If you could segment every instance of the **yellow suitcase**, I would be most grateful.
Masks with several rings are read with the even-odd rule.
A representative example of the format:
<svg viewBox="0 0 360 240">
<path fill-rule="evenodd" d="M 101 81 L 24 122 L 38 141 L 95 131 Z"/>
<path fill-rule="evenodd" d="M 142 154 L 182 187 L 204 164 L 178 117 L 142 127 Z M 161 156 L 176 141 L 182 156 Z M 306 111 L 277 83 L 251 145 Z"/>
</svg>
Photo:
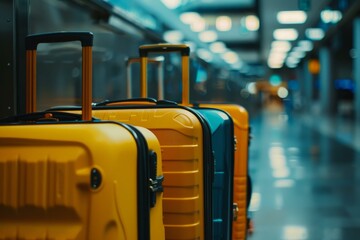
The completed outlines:
<svg viewBox="0 0 360 240">
<path fill-rule="evenodd" d="M 158 143 L 154 141 L 147 143 L 147 138 L 156 139 L 150 131 L 117 122 L 92 120 L 91 115 L 91 64 L 92 34 L 87 32 L 63 32 L 57 33 L 34 35 L 27 38 L 27 114 L 1 119 L 0 128 L 0 239 L 75 239 L 79 240 L 118 239 L 155 239 L 164 239 L 164 231 L 162 221 L 161 199 L 155 203 L 155 194 L 160 198 L 161 179 L 152 179 L 156 170 L 156 162 L 161 163 L 161 155 L 154 154 L 160 151 Z M 43 42 L 75 41 L 80 40 L 83 46 L 83 116 L 58 112 L 36 112 L 35 80 L 36 72 L 36 48 L 38 43 Z M 156 204 L 156 208 L 150 209 L 151 204 Z"/>
</svg>

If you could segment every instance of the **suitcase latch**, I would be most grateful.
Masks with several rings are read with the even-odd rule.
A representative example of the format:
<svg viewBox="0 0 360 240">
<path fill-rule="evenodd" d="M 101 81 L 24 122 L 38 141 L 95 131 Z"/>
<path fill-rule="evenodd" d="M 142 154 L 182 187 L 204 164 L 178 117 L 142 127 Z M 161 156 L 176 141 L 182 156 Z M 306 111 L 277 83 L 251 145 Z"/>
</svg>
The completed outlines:
<svg viewBox="0 0 360 240">
<path fill-rule="evenodd" d="M 163 187 L 162 185 L 164 177 L 161 175 L 162 176 L 157 176 L 157 156 L 156 152 L 151 150 L 150 152 L 149 150 L 150 167 L 149 170 L 149 178 L 150 198 L 150 207 L 154 207 L 156 203 L 156 193 L 161 192 L 163 192 Z"/>
<path fill-rule="evenodd" d="M 163 176 L 158 176 L 157 175 L 156 180 L 151 179 L 151 178 L 149 179 L 150 183 L 150 188 L 152 192 L 163 192 L 163 187 L 162 185 L 164 178 Z"/>
<path fill-rule="evenodd" d="M 233 203 L 233 221 L 237 221 L 238 217 L 239 209 L 237 203 Z"/>
<path fill-rule="evenodd" d="M 163 176 L 158 176 L 157 175 L 156 180 L 154 180 L 151 178 L 150 177 L 149 182 L 150 186 L 149 187 L 151 191 L 151 195 L 150 204 L 151 207 L 154 207 L 156 203 L 156 193 L 161 192 L 163 192 L 163 185 L 162 185 L 164 178 Z"/>
</svg>

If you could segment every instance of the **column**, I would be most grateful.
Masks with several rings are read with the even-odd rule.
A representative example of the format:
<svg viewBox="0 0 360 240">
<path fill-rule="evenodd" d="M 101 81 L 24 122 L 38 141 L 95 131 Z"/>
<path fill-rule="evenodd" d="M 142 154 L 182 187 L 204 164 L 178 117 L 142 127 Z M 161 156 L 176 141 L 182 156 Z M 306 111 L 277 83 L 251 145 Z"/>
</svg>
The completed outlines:
<svg viewBox="0 0 360 240">
<path fill-rule="evenodd" d="M 320 67 L 319 79 L 320 83 L 320 99 L 319 97 L 320 102 L 321 112 L 327 115 L 332 115 L 336 113 L 336 108 L 335 89 L 332 71 L 332 62 L 331 49 L 327 46 L 325 46 L 320 49 L 319 53 Z"/>
<path fill-rule="evenodd" d="M 302 73 L 303 79 L 302 78 L 303 84 L 303 102 L 305 103 L 305 107 L 308 111 L 310 110 L 313 103 L 313 77 L 309 70 L 308 66 L 309 64 L 309 60 L 305 61 L 304 65 L 302 69 Z"/>
<path fill-rule="evenodd" d="M 353 65 L 353 71 L 354 77 L 353 75 L 355 85 L 354 100 L 354 104 L 355 110 L 354 108 L 355 114 L 355 119 L 358 124 L 360 121 L 360 17 L 358 17 L 354 20 L 353 27 L 353 33 L 354 41 L 353 39 L 354 44 L 353 48 L 355 49 L 355 57 Z"/>
<path fill-rule="evenodd" d="M 296 70 L 296 74 L 299 88 L 298 92 L 300 99 L 301 109 L 302 111 L 306 111 L 307 110 L 305 92 L 305 86 L 304 71 L 305 64 L 298 66 L 298 68 Z"/>
</svg>

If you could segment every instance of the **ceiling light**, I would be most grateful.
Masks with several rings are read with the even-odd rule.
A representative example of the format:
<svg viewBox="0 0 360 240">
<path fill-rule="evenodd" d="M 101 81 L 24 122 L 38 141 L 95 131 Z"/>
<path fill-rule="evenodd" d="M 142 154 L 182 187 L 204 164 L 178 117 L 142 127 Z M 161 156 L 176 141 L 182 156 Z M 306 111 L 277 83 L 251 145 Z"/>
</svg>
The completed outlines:
<svg viewBox="0 0 360 240">
<path fill-rule="evenodd" d="M 304 52 L 294 51 L 290 53 L 289 56 L 299 59 L 304 58 L 306 54 Z"/>
<path fill-rule="evenodd" d="M 303 11 L 281 11 L 277 13 L 277 19 L 279 23 L 284 24 L 301 24 L 305 22 L 307 18 L 307 14 Z"/>
<path fill-rule="evenodd" d="M 285 53 L 272 53 L 269 55 L 268 62 L 268 66 L 271 68 L 281 68 L 283 66 L 286 55 Z"/>
<path fill-rule="evenodd" d="M 165 40 L 166 41 L 170 43 L 178 43 L 182 41 L 184 36 L 183 35 L 181 31 L 176 30 L 172 30 L 170 31 L 166 31 L 163 36 Z"/>
<path fill-rule="evenodd" d="M 307 40 L 301 40 L 300 42 L 299 40 L 298 46 L 304 51 L 308 52 L 312 50 L 313 48 L 313 43 L 311 41 Z"/>
<path fill-rule="evenodd" d="M 240 70 L 244 65 L 245 64 L 241 61 L 238 61 L 234 63 L 230 66 L 234 69 Z"/>
<path fill-rule="evenodd" d="M 195 52 L 197 52 L 198 56 L 207 62 L 211 62 L 213 59 L 213 55 L 210 53 L 212 52 L 210 52 L 205 49 L 199 49 Z"/>
<path fill-rule="evenodd" d="M 200 32 L 205 30 L 206 26 L 205 20 L 201 18 L 197 19 L 193 19 L 195 20 L 191 23 L 190 27 L 192 31 L 196 32 Z"/>
<path fill-rule="evenodd" d="M 245 26 L 248 31 L 258 31 L 260 26 L 260 23 L 258 17 L 254 15 L 250 15 L 246 17 L 245 18 Z"/>
<path fill-rule="evenodd" d="M 286 52 L 272 52 L 274 51 L 270 52 L 269 56 L 269 60 L 270 59 L 278 61 L 283 62 L 286 57 L 287 53 L 286 55 Z"/>
<path fill-rule="evenodd" d="M 268 66 L 273 69 L 278 69 L 283 67 L 283 63 L 276 62 L 270 61 L 268 61 Z"/>
<path fill-rule="evenodd" d="M 199 19 L 201 19 L 201 17 L 198 13 L 194 12 L 185 12 L 180 15 L 180 19 L 183 23 L 187 24 L 191 24 L 195 21 Z"/>
<path fill-rule="evenodd" d="M 170 9 L 174 9 L 180 6 L 182 1 L 183 0 L 161 0 L 161 1 L 166 7 Z"/>
<path fill-rule="evenodd" d="M 291 41 L 296 40 L 298 37 L 298 33 L 296 29 L 292 28 L 286 28 L 282 29 L 278 29 L 274 30 L 273 35 L 274 39 L 278 40 Z"/>
<path fill-rule="evenodd" d="M 288 68 L 296 68 L 297 66 L 297 64 L 291 63 L 287 61 L 285 62 L 287 63 L 285 63 Z"/>
<path fill-rule="evenodd" d="M 223 53 L 227 51 L 226 45 L 222 42 L 215 42 L 211 44 L 210 43 L 210 47 L 209 45 L 211 51 L 215 53 Z"/>
<path fill-rule="evenodd" d="M 334 24 L 338 22 L 342 19 L 342 13 L 338 10 L 334 10 L 333 12 L 333 16 L 332 23 L 334 23 Z"/>
<path fill-rule="evenodd" d="M 271 45 L 272 51 L 283 52 L 288 52 L 291 48 L 291 43 L 287 41 L 273 41 Z"/>
<path fill-rule="evenodd" d="M 300 59 L 293 56 L 289 56 L 286 61 L 287 63 L 294 64 L 298 64 L 300 61 Z"/>
<path fill-rule="evenodd" d="M 334 23 L 334 24 L 338 22 L 342 19 L 342 13 L 340 11 L 336 10 L 333 10 L 328 9 L 321 11 L 321 13 L 320 14 L 322 22 L 327 23 Z"/>
<path fill-rule="evenodd" d="M 294 52 L 304 52 L 302 48 L 298 46 L 295 47 L 291 50 Z"/>
<path fill-rule="evenodd" d="M 312 40 L 321 40 L 325 35 L 325 33 L 322 29 L 318 28 L 308 28 L 310 29 L 306 29 L 305 33 L 306 37 Z"/>
<path fill-rule="evenodd" d="M 220 16 L 216 18 L 216 29 L 219 31 L 227 31 L 231 30 L 232 26 L 232 21 L 230 17 L 226 16 Z"/>
<path fill-rule="evenodd" d="M 239 61 L 238 53 L 237 55 L 235 52 L 229 51 L 227 52 L 223 54 L 222 53 L 222 57 L 227 63 L 232 64 L 233 64 Z"/>
<path fill-rule="evenodd" d="M 292 68 L 298 67 L 297 66 L 298 62 L 299 64 L 300 59 L 290 56 L 286 59 L 286 63 L 285 61 L 287 67 Z"/>
<path fill-rule="evenodd" d="M 292 68 L 298 67 L 297 66 L 300 60 L 301 59 L 299 59 L 291 56 L 287 58 L 285 63 L 287 67 Z"/>
<path fill-rule="evenodd" d="M 210 31 L 205 31 L 200 33 L 199 35 L 199 39 L 203 42 L 213 42 L 217 40 L 217 35 L 215 31 L 212 31 L 208 30 Z"/>
</svg>

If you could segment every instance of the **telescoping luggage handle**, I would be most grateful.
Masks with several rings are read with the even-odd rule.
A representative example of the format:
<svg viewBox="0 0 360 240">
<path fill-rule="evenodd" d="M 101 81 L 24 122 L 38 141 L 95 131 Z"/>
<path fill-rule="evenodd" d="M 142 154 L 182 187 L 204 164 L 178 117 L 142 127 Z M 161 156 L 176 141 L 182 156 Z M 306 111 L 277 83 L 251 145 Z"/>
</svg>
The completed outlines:
<svg viewBox="0 0 360 240">
<path fill-rule="evenodd" d="M 31 113 L 36 111 L 36 52 L 38 44 L 43 43 L 68 42 L 73 41 L 80 41 L 82 46 L 82 120 L 89 121 L 92 119 L 92 110 L 91 106 L 92 100 L 92 57 L 93 35 L 91 32 L 54 32 L 50 33 L 45 33 L 26 36 L 26 77 L 27 75 L 26 84 L 26 112 Z"/>
<path fill-rule="evenodd" d="M 143 45 L 139 47 L 139 51 L 141 62 L 140 61 L 141 69 L 141 85 L 147 86 L 147 61 L 148 63 L 147 57 L 150 52 L 156 53 L 175 52 L 180 52 L 182 57 L 182 89 L 183 87 L 182 96 L 182 105 L 189 105 L 190 101 L 189 90 L 189 61 L 190 49 L 188 45 L 182 44 L 171 44 L 163 43 L 161 44 L 157 44 Z M 147 88 L 141 90 L 141 97 L 147 97 Z"/>
<path fill-rule="evenodd" d="M 157 68 L 158 82 L 158 98 L 160 99 L 164 99 L 164 95 L 163 68 L 163 64 L 164 58 L 162 57 L 157 57 L 155 58 L 148 58 L 147 62 L 151 63 L 156 64 Z M 130 99 L 132 98 L 132 82 L 131 65 L 134 63 L 140 63 L 140 58 L 136 57 L 132 57 L 127 59 L 126 60 L 126 65 L 127 77 L 126 75 L 127 81 L 127 98 Z M 143 92 L 147 93 L 147 83 L 142 81 L 141 82 L 141 92 Z"/>
</svg>

